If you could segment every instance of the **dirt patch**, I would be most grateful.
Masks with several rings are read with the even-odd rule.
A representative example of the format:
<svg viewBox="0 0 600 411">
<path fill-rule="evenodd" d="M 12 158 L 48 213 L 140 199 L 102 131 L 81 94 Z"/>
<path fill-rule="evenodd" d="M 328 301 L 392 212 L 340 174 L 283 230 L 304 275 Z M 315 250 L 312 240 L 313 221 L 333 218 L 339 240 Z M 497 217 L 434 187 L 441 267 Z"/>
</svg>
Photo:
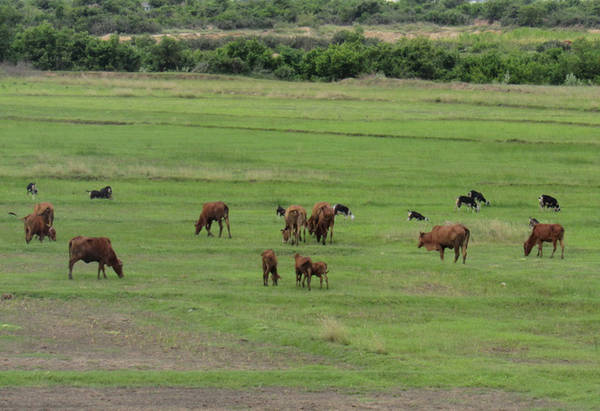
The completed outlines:
<svg viewBox="0 0 600 411">
<path fill-rule="evenodd" d="M 2 301 L 2 320 L 0 324 L 0 369 L 25 370 L 108 370 L 124 369 L 145 370 L 255 370 L 286 369 L 291 364 L 330 364 L 330 360 L 301 353 L 291 348 L 270 347 L 233 336 L 190 330 L 181 331 L 174 328 L 161 326 L 162 320 L 153 313 L 118 312 L 114 307 L 106 307 L 106 302 L 16 299 Z M 158 325 L 141 325 L 135 318 L 143 318 L 147 322 L 154 322 Z"/>
<path fill-rule="evenodd" d="M 207 388 L 104 388 L 98 389 L 84 388 L 55 387 L 51 388 L 16 388 L 0 389 L 0 409 L 65 409 L 69 408 L 82 409 L 223 409 L 243 409 L 250 408 L 280 410 L 314 409 L 385 409 L 490 410 L 515 410 L 558 406 L 547 401 L 527 399 L 519 395 L 496 391 L 484 391 L 471 389 L 437 390 L 410 390 L 391 393 L 376 393 L 363 396 L 349 395 L 334 391 L 318 392 L 305 392 L 300 390 L 287 388 L 264 388 L 247 391 Z"/>
</svg>

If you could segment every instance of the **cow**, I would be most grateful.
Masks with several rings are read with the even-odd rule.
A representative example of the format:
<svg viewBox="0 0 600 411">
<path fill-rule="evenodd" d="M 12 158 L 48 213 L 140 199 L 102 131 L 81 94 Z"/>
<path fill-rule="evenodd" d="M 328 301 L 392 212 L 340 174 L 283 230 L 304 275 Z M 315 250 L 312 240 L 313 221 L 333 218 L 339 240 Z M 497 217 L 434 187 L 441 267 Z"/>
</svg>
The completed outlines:
<svg viewBox="0 0 600 411">
<path fill-rule="evenodd" d="M 302 237 L 301 230 L 304 229 L 304 234 L 303 241 L 306 242 L 306 212 L 304 208 L 298 205 L 292 205 L 287 208 L 284 214 L 285 223 L 285 227 L 281 230 L 284 243 L 287 243 L 290 238 L 292 238 L 291 245 L 298 245 L 299 241 Z"/>
<path fill-rule="evenodd" d="M 302 277 L 304 275 L 310 277 L 312 269 L 312 260 L 308 257 L 299 255 L 297 252 L 294 256 L 295 264 L 296 282 L 296 286 L 300 286 Z"/>
<path fill-rule="evenodd" d="M 315 262 L 317 263 L 312 263 L 311 267 L 310 274 L 305 274 L 302 281 L 302 287 L 304 287 L 305 280 L 307 279 L 308 286 L 308 290 L 311 291 L 311 280 L 312 274 L 320 278 L 320 288 L 322 288 L 323 280 L 324 278 L 326 282 L 326 287 L 328 290 L 328 268 L 326 262 Z"/>
<path fill-rule="evenodd" d="M 486 200 L 482 193 L 475 190 L 472 190 L 468 193 L 469 197 L 470 197 L 476 201 L 476 202 L 485 204 L 487 206 L 491 205 L 490 204 L 490 202 Z"/>
<path fill-rule="evenodd" d="M 269 273 L 271 273 L 272 282 L 273 286 L 278 286 L 278 281 L 281 277 L 277 271 L 277 259 L 273 249 L 269 249 L 261 252 L 262 260 L 263 276 L 263 280 L 264 286 L 268 286 L 268 281 Z"/>
<path fill-rule="evenodd" d="M 285 209 L 279 205 L 278 206 L 276 210 L 276 215 L 280 217 L 284 217 L 285 213 Z"/>
<path fill-rule="evenodd" d="M 553 251 L 550 258 L 552 258 L 556 250 L 556 245 L 557 241 L 560 241 L 561 249 L 561 259 L 564 259 L 564 244 L 563 240 L 564 236 L 564 229 L 562 225 L 558 224 L 545 224 L 539 223 L 534 226 L 529 238 L 524 242 L 524 252 L 525 256 L 529 255 L 533 247 L 537 244 L 538 246 L 538 251 L 537 256 L 542 258 L 542 248 L 543 242 L 553 242 Z"/>
<path fill-rule="evenodd" d="M 330 207 L 330 204 L 327 202 L 317 202 L 313 207 L 312 211 L 311 216 L 308 220 L 307 224 L 308 226 L 309 232 L 312 236 L 314 234 L 318 220 L 320 214 L 322 209 L 325 207 Z"/>
<path fill-rule="evenodd" d="M 407 221 L 415 220 L 420 221 L 429 221 L 429 219 L 418 212 L 416 211 L 408 210 L 408 217 Z"/>
<path fill-rule="evenodd" d="M 28 245 L 34 236 L 38 236 L 41 243 L 45 237 L 49 237 L 51 241 L 56 241 L 56 230 L 47 223 L 49 210 L 47 210 L 41 215 L 39 215 L 32 213 L 20 219 L 24 221 L 25 239 Z M 9 214 L 16 216 L 15 212 L 9 212 Z"/>
<path fill-rule="evenodd" d="M 335 215 L 344 215 L 345 218 L 350 217 L 352 221 L 355 217 L 354 215 L 347 206 L 340 204 L 334 204 L 333 208 Z"/>
<path fill-rule="evenodd" d="M 109 185 L 99 190 L 87 190 L 90 196 L 90 199 L 100 198 L 107 199 L 112 199 L 112 189 Z"/>
<path fill-rule="evenodd" d="M 540 223 L 538 220 L 532 217 L 529 217 L 529 226 L 530 228 L 534 228 L 534 226 Z"/>
<path fill-rule="evenodd" d="M 335 220 L 335 216 L 333 208 L 329 206 L 326 206 L 321 208 L 315 230 L 316 237 L 318 242 L 320 242 L 322 237 L 322 244 L 325 245 L 328 232 L 329 230 L 330 241 L 330 245 L 333 241 L 333 232 Z"/>
<path fill-rule="evenodd" d="M 229 211 L 228 206 L 223 202 L 220 201 L 216 202 L 210 202 L 204 203 L 201 213 L 198 220 L 195 225 L 196 229 L 194 234 L 198 235 L 204 226 L 205 227 L 209 237 L 214 235 L 210 232 L 210 228 L 213 221 L 217 221 L 220 229 L 219 238 L 222 236 L 223 227 L 222 220 L 225 220 L 228 230 L 229 238 L 231 238 L 229 216 Z"/>
<path fill-rule="evenodd" d="M 556 212 L 558 212 L 561 210 L 557 200 L 553 197 L 548 195 L 543 194 L 538 198 L 539 204 L 541 209 L 548 208 L 552 209 Z"/>
<path fill-rule="evenodd" d="M 476 200 L 468 196 L 458 196 L 455 203 L 456 205 L 456 209 L 460 208 L 463 204 L 471 208 L 471 210 L 475 210 L 475 212 L 479 212 L 480 211 L 480 207 Z"/>
<path fill-rule="evenodd" d="M 463 260 L 463 264 L 465 264 L 467 253 L 467 249 L 470 236 L 470 232 L 463 224 L 453 224 L 455 225 L 439 226 L 434 226 L 431 232 L 426 233 L 420 232 L 418 246 L 418 248 L 425 246 L 428 251 L 437 250 L 439 251 L 441 260 L 444 260 L 444 248 L 454 249 L 455 255 L 455 264 L 459 257 L 461 249 L 462 247 Z"/>
<path fill-rule="evenodd" d="M 54 208 L 52 204 L 47 202 L 43 202 L 43 203 L 36 204 L 34 207 L 34 214 L 38 215 L 43 216 L 47 225 L 51 226 L 53 225 L 54 213 Z"/>
<path fill-rule="evenodd" d="M 31 195 L 34 199 L 35 197 L 35 196 L 38 192 L 35 182 L 30 182 L 27 186 L 27 194 Z"/>
<path fill-rule="evenodd" d="M 69 241 L 69 270 L 68 279 L 73 280 L 72 274 L 73 266 L 77 261 L 82 260 L 87 264 L 93 261 L 98 262 L 98 280 L 100 280 L 100 271 L 102 270 L 104 278 L 106 279 L 105 265 L 111 266 L 119 278 L 123 278 L 123 264 L 121 260 L 117 258 L 116 254 L 113 249 L 109 238 L 103 237 L 92 237 L 76 236 Z"/>
</svg>

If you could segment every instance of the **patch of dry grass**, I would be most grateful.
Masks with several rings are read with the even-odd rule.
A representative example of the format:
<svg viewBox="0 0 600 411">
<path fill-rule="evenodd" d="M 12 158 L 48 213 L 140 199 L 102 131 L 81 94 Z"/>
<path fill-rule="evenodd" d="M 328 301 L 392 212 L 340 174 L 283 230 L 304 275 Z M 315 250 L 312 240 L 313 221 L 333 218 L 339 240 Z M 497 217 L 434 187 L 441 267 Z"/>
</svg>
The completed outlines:
<svg viewBox="0 0 600 411">
<path fill-rule="evenodd" d="M 332 317 L 324 316 L 320 321 L 320 336 L 323 340 L 340 344 L 345 345 L 349 345 L 350 343 L 349 334 L 347 328 L 340 322 L 336 319 Z"/>
</svg>

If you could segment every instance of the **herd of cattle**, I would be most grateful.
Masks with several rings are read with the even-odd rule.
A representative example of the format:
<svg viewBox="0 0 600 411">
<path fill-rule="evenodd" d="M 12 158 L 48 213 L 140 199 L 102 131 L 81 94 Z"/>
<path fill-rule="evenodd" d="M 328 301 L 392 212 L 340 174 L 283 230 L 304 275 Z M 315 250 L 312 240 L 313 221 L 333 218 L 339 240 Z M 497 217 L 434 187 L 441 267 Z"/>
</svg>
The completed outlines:
<svg viewBox="0 0 600 411">
<path fill-rule="evenodd" d="M 292 205 L 285 209 L 279 205 L 275 214 L 284 218 L 285 226 L 281 230 L 283 242 L 298 246 L 301 240 L 306 243 L 306 230 L 325 246 L 328 234 L 330 245 L 333 241 L 333 232 L 336 214 L 354 219 L 354 215 L 347 206 L 340 204 L 331 205 L 327 202 L 318 202 L 313 206 L 310 219 L 302 206 Z M 80 260 L 86 263 L 98 262 L 98 280 L 101 272 L 106 279 L 105 265 L 113 268 L 119 278 L 123 278 L 123 263 L 116 255 L 108 238 L 104 237 L 89 237 L 77 236 L 69 241 L 69 279 L 73 279 L 72 274 L 73 265 Z M 424 247 L 429 251 L 438 250 L 443 261 L 445 248 L 454 250 L 456 263 L 462 251 L 463 265 L 466 261 L 470 230 L 462 224 L 440 226 L 436 224 L 429 233 L 419 232 L 418 248 Z M 54 227 L 54 206 L 47 202 L 35 204 L 33 212 L 23 218 L 25 229 L 25 239 L 28 244 L 35 235 L 42 241 L 47 237 L 56 242 L 56 231 Z M 531 216 L 528 223 L 533 230 L 524 245 L 524 255 L 528 256 L 534 246 L 538 246 L 538 256 L 542 257 L 542 242 L 553 242 L 552 258 L 560 241 L 562 258 L 564 258 L 564 228 L 559 224 L 543 224 Z M 210 231 L 212 223 L 216 221 L 219 225 L 219 238 L 222 234 L 224 220 L 230 237 L 229 208 L 223 201 L 204 203 L 200 216 L 195 224 L 195 234 L 198 235 L 204 227 L 210 237 L 214 235 Z M 321 288 L 324 280 L 328 289 L 328 265 L 324 262 L 313 262 L 310 257 L 296 253 L 294 257 L 296 278 L 296 285 L 311 288 L 311 276 L 319 276 Z M 261 253 L 263 272 L 263 284 L 267 286 L 270 273 L 273 285 L 277 285 L 280 277 L 277 271 L 277 258 L 272 248 Z M 464 204 L 479 213 L 481 203 L 489 207 L 490 203 L 479 191 L 471 190 L 467 196 L 459 196 L 456 200 L 456 210 Z M 556 199 L 547 195 L 541 195 L 538 200 L 541 209 L 547 208 L 559 212 L 560 207 Z M 112 188 L 107 186 L 99 190 L 88 191 L 91 199 L 99 198 L 112 199 Z M 429 221 L 429 218 L 414 210 L 408 210 L 408 220 Z M 38 192 L 34 182 L 27 185 L 27 192 L 34 197 Z M 14 212 L 8 213 L 15 216 Z"/>
</svg>

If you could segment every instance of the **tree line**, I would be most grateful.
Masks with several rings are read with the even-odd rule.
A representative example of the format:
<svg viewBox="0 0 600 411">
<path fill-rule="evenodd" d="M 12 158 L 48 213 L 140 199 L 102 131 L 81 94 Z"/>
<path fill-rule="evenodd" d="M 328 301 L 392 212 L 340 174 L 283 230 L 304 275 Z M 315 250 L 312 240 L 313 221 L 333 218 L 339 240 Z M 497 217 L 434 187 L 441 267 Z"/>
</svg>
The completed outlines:
<svg viewBox="0 0 600 411">
<path fill-rule="evenodd" d="M 600 84 L 600 41 L 581 38 L 573 41 L 551 41 L 529 45 L 504 43 L 474 36 L 452 41 L 438 41 L 425 38 L 403 39 L 393 44 L 365 38 L 360 29 L 337 32 L 329 42 L 323 39 L 270 37 L 262 38 L 198 39 L 185 40 L 164 36 L 159 41 L 147 35 L 133 37 L 131 41 L 120 41 L 119 35 L 112 35 L 109 40 L 103 40 L 84 32 L 78 32 L 71 29 L 57 29 L 46 23 L 18 32 L 0 55 L 2 59 L 13 62 L 25 61 L 42 70 L 150 71 L 154 72 L 169 71 L 238 74 L 287 80 L 331 81 L 371 74 L 394 78 L 418 78 L 427 80 L 490 83 L 572 85 Z"/>
</svg>

